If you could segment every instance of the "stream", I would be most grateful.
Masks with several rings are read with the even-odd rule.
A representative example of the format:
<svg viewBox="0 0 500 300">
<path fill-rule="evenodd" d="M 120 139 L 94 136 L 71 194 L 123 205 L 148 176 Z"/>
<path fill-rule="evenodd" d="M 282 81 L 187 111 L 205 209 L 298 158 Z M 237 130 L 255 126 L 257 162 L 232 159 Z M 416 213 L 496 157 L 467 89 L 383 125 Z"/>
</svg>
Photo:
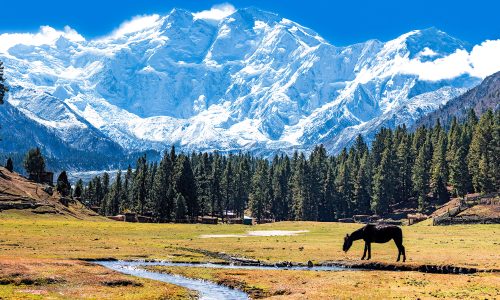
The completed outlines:
<svg viewBox="0 0 500 300">
<path fill-rule="evenodd" d="M 249 299 L 248 295 L 241 291 L 207 281 L 196 279 L 187 278 L 179 275 L 166 274 L 144 270 L 142 266 L 157 266 L 180 267 L 205 268 L 234 269 L 253 270 L 300 270 L 323 271 L 337 271 L 346 270 L 346 268 L 335 266 L 316 266 L 312 267 L 300 266 L 294 266 L 285 268 L 268 266 L 253 266 L 225 265 L 209 263 L 198 264 L 194 263 L 153 262 L 133 261 L 97 261 L 95 263 L 110 269 L 121 273 L 138 277 L 160 281 L 184 287 L 197 292 L 200 300 L 236 300 Z"/>
</svg>

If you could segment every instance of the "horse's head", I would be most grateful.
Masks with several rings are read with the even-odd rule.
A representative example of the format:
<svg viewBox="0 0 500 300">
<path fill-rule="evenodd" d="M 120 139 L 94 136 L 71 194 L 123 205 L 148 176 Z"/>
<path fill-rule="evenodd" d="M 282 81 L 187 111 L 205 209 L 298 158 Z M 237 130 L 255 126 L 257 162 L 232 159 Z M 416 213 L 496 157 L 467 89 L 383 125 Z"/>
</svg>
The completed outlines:
<svg viewBox="0 0 500 300">
<path fill-rule="evenodd" d="M 352 245 L 353 242 L 349 235 L 350 234 L 346 234 L 346 236 L 344 238 L 343 251 L 346 252 L 349 250 Z"/>
</svg>

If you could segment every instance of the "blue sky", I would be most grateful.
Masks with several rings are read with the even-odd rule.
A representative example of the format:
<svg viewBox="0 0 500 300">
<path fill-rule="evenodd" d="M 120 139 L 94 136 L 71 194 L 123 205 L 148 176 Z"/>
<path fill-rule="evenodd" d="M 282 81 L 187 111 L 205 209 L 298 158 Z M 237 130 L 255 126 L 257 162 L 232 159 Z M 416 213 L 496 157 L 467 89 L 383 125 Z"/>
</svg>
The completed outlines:
<svg viewBox="0 0 500 300">
<path fill-rule="evenodd" d="M 222 1 L 200 0 L 82 0 L 8 0 L 1 3 L 0 33 L 35 31 L 42 25 L 49 25 L 59 30 L 68 25 L 87 38 L 106 35 L 118 27 L 122 22 L 130 19 L 134 16 L 154 13 L 165 14 L 175 7 L 188 9 L 194 12 L 208 9 L 217 4 L 228 2 L 237 8 L 252 6 L 275 12 L 314 30 L 335 45 L 346 45 L 375 38 L 385 41 L 411 30 L 434 26 L 460 39 L 476 44 L 488 39 L 500 39 L 500 1 L 489 0 L 458 1 L 414 1 L 345 1 L 323 0 L 244 0 Z"/>
</svg>

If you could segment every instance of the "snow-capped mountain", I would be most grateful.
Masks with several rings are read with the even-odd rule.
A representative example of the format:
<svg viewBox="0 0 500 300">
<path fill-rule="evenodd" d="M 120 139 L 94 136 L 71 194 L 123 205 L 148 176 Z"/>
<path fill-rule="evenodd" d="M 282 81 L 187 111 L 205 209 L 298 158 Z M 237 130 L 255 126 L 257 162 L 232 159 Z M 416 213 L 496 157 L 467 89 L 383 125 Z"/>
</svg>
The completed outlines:
<svg viewBox="0 0 500 300">
<path fill-rule="evenodd" d="M 470 51 L 471 46 L 434 28 L 413 31 L 387 42 L 373 40 L 345 47 L 334 46 L 310 29 L 271 13 L 248 7 L 216 20 L 204 18 L 185 10 L 175 9 L 165 16 L 148 16 L 134 20 L 107 36 L 97 39 L 87 40 L 69 27 L 62 32 L 44 26 L 38 34 L 0 34 L 0 60 L 4 61 L 9 85 L 9 117 L 27 119 L 26 126 L 42 127 L 69 148 L 86 151 L 104 152 L 119 148 L 126 152 L 164 149 L 173 143 L 186 151 L 194 150 L 207 151 L 216 149 L 222 151 L 247 150 L 259 153 L 272 153 L 278 151 L 307 150 L 322 142 L 333 153 L 352 143 L 358 132 L 370 138 L 381 126 L 408 125 L 479 83 L 481 78 L 472 72 L 459 72 L 445 68 L 446 61 Z M 6 109 L 0 109 L 0 116 L 6 117 Z"/>
</svg>

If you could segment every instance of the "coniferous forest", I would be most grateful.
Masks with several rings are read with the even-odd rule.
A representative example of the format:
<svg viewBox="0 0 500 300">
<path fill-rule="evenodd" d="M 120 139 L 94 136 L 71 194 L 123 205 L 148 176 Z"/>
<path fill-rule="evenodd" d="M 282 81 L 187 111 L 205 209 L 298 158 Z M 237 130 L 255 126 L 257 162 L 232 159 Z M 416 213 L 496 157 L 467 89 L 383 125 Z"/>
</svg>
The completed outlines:
<svg viewBox="0 0 500 300">
<path fill-rule="evenodd" d="M 97 208 L 102 215 L 114 215 L 126 212 L 150 215 L 155 222 L 169 222 L 179 220 L 193 220 L 199 216 L 224 216 L 228 210 L 240 217 L 249 212 L 256 219 L 332 221 L 358 214 L 375 214 L 382 215 L 392 212 L 395 207 L 414 207 L 423 211 L 433 205 L 444 203 L 451 197 L 464 195 L 471 192 L 489 193 L 500 191 L 500 111 L 489 111 L 478 118 L 471 109 L 464 120 L 460 122 L 456 118 L 444 126 L 438 122 L 433 128 L 420 127 L 411 132 L 403 125 L 393 130 L 384 128 L 378 131 L 370 147 L 359 135 L 350 149 L 345 149 L 337 156 L 329 156 L 322 145 L 316 147 L 307 158 L 304 153 L 295 152 L 291 157 L 286 155 L 276 156 L 271 160 L 242 153 L 238 154 L 222 155 L 218 153 L 176 153 L 175 147 L 165 153 L 160 162 L 149 163 L 145 156 L 138 159 L 136 168 L 118 172 L 112 183 L 108 173 L 95 177 L 85 187 L 81 180 L 76 183 L 73 195 L 80 198 L 87 206 Z"/>
</svg>

